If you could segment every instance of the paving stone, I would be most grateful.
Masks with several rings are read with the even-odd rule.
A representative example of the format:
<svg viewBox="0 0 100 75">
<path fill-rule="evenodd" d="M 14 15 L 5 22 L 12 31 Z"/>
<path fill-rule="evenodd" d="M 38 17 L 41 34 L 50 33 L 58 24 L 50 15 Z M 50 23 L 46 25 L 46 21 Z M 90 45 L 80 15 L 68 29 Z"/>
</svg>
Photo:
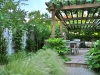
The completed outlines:
<svg viewBox="0 0 100 75">
<path fill-rule="evenodd" d="M 85 64 L 85 55 L 88 50 L 84 49 L 80 49 L 79 52 L 79 54 L 77 55 L 67 55 L 67 57 L 71 58 L 71 61 L 65 62 L 68 63 L 74 63 L 72 64 L 77 63 L 81 64 L 79 63 Z"/>
</svg>

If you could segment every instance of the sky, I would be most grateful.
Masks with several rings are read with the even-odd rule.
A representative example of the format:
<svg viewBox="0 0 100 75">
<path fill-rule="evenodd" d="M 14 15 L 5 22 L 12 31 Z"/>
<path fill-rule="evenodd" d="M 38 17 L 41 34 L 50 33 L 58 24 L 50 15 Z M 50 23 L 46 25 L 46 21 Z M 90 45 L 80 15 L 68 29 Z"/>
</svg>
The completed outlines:
<svg viewBox="0 0 100 75">
<path fill-rule="evenodd" d="M 23 6 L 25 5 L 21 6 L 21 8 L 26 10 L 27 11 L 31 12 L 32 11 L 39 10 L 43 13 L 48 13 L 47 9 L 46 11 L 47 5 L 46 7 L 45 2 L 49 2 L 51 0 L 29 0 L 24 3 L 28 4 L 29 5 Z"/>
</svg>

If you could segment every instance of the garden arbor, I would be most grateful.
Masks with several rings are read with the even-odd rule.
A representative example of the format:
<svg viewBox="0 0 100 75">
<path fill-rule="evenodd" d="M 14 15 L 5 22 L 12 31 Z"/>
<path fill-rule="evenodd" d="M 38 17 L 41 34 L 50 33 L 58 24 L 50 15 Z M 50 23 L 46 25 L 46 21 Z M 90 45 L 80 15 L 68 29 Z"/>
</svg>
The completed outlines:
<svg viewBox="0 0 100 75">
<path fill-rule="evenodd" d="M 97 31 L 95 30 L 100 30 L 100 0 L 65 0 L 67 1 L 63 0 L 59 0 L 61 1 L 49 2 L 44 3 L 46 4 L 48 8 L 46 8 L 47 10 L 52 12 L 52 27 L 50 28 L 52 28 L 51 32 L 52 30 L 51 34 L 51 38 L 55 38 L 55 21 L 56 21 L 58 20 L 54 18 L 57 17 L 60 22 L 60 33 L 62 37 L 63 33 L 62 30 L 62 26 L 63 24 L 65 28 L 66 27 L 68 31 L 73 30 L 77 30 L 88 29 L 86 30 L 90 29 L 94 30 Z"/>
</svg>

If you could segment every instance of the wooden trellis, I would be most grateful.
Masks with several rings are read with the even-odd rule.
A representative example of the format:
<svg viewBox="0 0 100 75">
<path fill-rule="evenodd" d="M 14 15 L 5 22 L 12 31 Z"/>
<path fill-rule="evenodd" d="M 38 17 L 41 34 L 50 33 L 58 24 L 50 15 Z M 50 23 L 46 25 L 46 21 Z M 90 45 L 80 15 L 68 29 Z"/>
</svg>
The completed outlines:
<svg viewBox="0 0 100 75">
<path fill-rule="evenodd" d="M 78 0 L 75 0 L 75 2 L 73 5 L 70 0 L 67 0 L 66 3 L 68 5 L 66 5 L 61 1 L 59 2 L 60 6 L 59 8 L 58 8 L 56 3 L 52 2 L 52 4 L 48 4 L 46 1 L 46 4 L 48 8 L 45 8 L 48 10 L 52 12 L 52 30 L 51 37 L 55 37 L 55 20 L 56 22 L 55 16 L 60 20 L 61 24 L 60 29 L 62 29 L 62 23 L 68 30 L 86 29 L 91 29 L 96 30 L 100 29 L 100 1 L 91 0 L 91 1 L 87 3 L 86 0 L 82 0 L 84 1 L 80 4 L 79 5 Z M 62 30 L 61 31 L 61 36 L 62 34 Z M 86 13 L 86 14 L 83 13 L 87 12 Z"/>
</svg>

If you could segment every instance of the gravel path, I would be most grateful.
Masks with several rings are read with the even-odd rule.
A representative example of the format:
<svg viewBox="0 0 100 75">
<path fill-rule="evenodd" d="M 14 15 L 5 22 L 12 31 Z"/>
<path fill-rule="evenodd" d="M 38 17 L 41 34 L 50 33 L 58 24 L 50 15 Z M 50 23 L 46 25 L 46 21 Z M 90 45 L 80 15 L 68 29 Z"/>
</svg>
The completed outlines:
<svg viewBox="0 0 100 75">
<path fill-rule="evenodd" d="M 97 74 L 90 70 L 85 68 L 73 67 L 67 67 L 67 75 L 97 75 Z"/>
</svg>

